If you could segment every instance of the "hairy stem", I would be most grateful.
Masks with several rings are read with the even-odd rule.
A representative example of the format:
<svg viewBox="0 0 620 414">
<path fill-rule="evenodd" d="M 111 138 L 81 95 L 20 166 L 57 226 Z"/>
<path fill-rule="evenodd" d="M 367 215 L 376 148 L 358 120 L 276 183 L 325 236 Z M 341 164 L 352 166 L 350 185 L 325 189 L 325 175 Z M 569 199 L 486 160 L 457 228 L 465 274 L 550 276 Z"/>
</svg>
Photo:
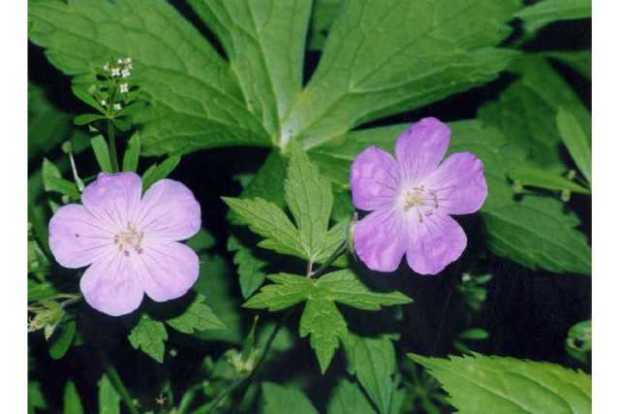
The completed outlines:
<svg viewBox="0 0 620 414">
<path fill-rule="evenodd" d="M 341 255 L 347 251 L 347 241 L 345 238 L 330 257 L 315 271 L 311 271 L 308 275 L 310 277 L 317 277 L 321 275 L 326 272 L 329 268 Z"/>
<path fill-rule="evenodd" d="M 108 143 L 110 154 L 110 159 L 113 172 L 119 172 L 119 167 L 118 158 L 116 146 L 116 141 L 114 128 L 112 120 L 108 119 L 107 123 Z"/>
</svg>

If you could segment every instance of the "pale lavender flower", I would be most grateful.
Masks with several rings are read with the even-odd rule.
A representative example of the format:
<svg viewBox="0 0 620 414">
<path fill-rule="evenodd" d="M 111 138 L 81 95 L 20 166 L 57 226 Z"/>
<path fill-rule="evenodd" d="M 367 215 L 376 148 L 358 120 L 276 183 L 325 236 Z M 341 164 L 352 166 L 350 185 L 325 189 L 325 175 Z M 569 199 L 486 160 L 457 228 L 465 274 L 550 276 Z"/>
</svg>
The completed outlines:
<svg viewBox="0 0 620 414">
<path fill-rule="evenodd" d="M 453 153 L 442 162 L 450 141 L 451 132 L 448 126 L 434 118 L 424 118 L 413 125 L 398 138 L 395 149 L 396 157 L 376 147 L 369 147 L 358 155 L 352 165 L 350 180 L 354 207 L 372 212 L 355 225 L 353 235 L 355 251 L 362 261 L 372 270 L 390 272 L 397 269 L 404 254 L 411 269 L 420 274 L 437 274 L 461 256 L 467 244 L 467 238 L 462 228 L 450 215 L 472 214 L 480 209 L 487 196 L 487 186 L 481 161 L 474 155 L 468 152 Z"/>
<path fill-rule="evenodd" d="M 52 252 L 58 263 L 67 268 L 80 268 L 88 266 L 80 281 L 80 288 L 85 299 L 92 307 L 104 313 L 114 316 L 124 315 L 138 308 L 145 292 L 154 301 L 161 302 L 177 298 L 185 294 L 198 278 L 199 258 L 193 250 L 178 241 L 187 239 L 199 231 L 201 224 L 201 208 L 191 192 L 183 183 L 168 179 L 159 180 L 142 195 L 142 181 L 136 173 L 124 172 L 114 174 L 100 173 L 96 180 L 85 188 L 82 197 L 82 204 L 67 204 L 56 211 L 49 224 L 49 242 Z"/>
</svg>

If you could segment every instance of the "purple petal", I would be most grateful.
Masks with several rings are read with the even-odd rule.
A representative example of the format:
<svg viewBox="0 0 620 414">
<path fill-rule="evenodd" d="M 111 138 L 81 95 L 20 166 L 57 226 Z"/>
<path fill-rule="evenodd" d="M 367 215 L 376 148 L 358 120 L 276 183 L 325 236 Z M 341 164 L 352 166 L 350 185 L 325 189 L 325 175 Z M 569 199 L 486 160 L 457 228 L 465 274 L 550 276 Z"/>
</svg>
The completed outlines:
<svg viewBox="0 0 620 414">
<path fill-rule="evenodd" d="M 92 264 L 86 271 L 80 281 L 80 288 L 86 301 L 89 305 L 103 313 L 113 316 L 121 316 L 132 312 L 139 307 L 143 297 L 143 288 L 134 268 L 133 261 L 120 254 L 110 254 Z"/>
<path fill-rule="evenodd" d="M 402 178 L 410 181 L 425 177 L 437 167 L 444 156 L 447 150 L 450 140 L 451 132 L 447 125 L 435 118 L 424 118 L 413 125 L 399 137 L 396 143 L 396 158 L 400 166 Z"/>
<path fill-rule="evenodd" d="M 133 221 L 138 211 L 142 189 L 142 185 L 140 177 L 136 174 L 132 172 L 123 172 L 114 174 L 100 173 L 95 181 L 86 187 L 82 195 L 82 201 L 85 207 L 102 222 L 112 229 L 118 230 L 125 229 L 128 223 Z"/>
<path fill-rule="evenodd" d="M 391 272 L 397 269 L 404 254 L 407 246 L 407 236 L 403 221 L 395 210 L 387 209 L 381 209 L 371 213 L 355 225 L 353 238 L 355 250 L 357 254 L 367 267 L 373 270 L 385 272 Z"/>
<path fill-rule="evenodd" d="M 446 266 L 459 258 L 462 254 L 467 244 L 467 238 L 461 226 L 453 219 L 449 216 L 434 215 L 426 218 L 422 223 L 412 222 L 410 225 L 410 237 L 409 246 L 407 250 L 407 261 L 412 270 L 419 274 L 426 275 L 433 275 L 442 271 Z"/>
<path fill-rule="evenodd" d="M 141 214 L 138 226 L 144 230 L 147 236 L 167 241 L 183 240 L 189 238 L 199 231 L 201 227 L 201 209 L 192 192 L 183 184 L 175 180 L 163 179 L 151 186 L 142 199 Z"/>
<path fill-rule="evenodd" d="M 470 214 L 479 210 L 483 204 L 487 196 L 488 191 L 483 169 L 483 164 L 474 154 L 467 152 L 453 154 L 443 161 L 439 168 L 427 178 L 427 185 L 435 190 L 440 200 L 439 204 L 442 210 L 449 214 Z"/>
<path fill-rule="evenodd" d="M 355 207 L 363 210 L 373 210 L 387 206 L 393 202 L 399 183 L 399 178 L 398 165 L 392 156 L 388 153 L 374 146 L 372 146 L 360 153 L 353 162 L 351 169 L 350 183 L 352 192 L 353 204 Z"/>
<path fill-rule="evenodd" d="M 193 250 L 184 244 L 173 242 L 146 246 L 141 254 L 137 256 L 138 270 L 136 277 L 140 279 L 145 292 L 152 299 L 159 302 L 175 299 L 184 295 L 193 285 L 199 276 L 199 258 Z"/>
<path fill-rule="evenodd" d="M 93 215 L 81 205 L 75 204 L 68 204 L 58 209 L 50 221 L 49 226 L 49 243 L 51 251 L 60 265 L 67 268 L 78 268 L 86 266 L 92 263 L 98 258 L 113 249 L 113 233 Z"/>
</svg>

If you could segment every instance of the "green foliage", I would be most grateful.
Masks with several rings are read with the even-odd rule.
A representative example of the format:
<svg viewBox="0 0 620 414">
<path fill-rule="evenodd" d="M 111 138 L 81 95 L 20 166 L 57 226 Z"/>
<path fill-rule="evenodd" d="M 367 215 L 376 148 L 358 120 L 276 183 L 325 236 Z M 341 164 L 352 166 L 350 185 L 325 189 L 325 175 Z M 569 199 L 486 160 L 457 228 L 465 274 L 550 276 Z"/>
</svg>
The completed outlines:
<svg viewBox="0 0 620 414">
<path fill-rule="evenodd" d="M 569 179 L 548 170 L 531 165 L 523 164 L 511 168 L 508 174 L 512 180 L 522 186 L 530 186 L 543 189 L 561 191 L 567 191 L 582 194 L 590 194 L 590 190 L 582 186 Z"/>
<path fill-rule="evenodd" d="M 91 145 L 97 161 L 101 171 L 109 173 L 114 172 L 110 156 L 110 152 L 107 144 L 105 139 L 102 135 L 98 135 L 91 139 Z"/>
<path fill-rule="evenodd" d="M 342 270 L 327 274 L 316 280 L 311 278 L 290 274 L 283 274 L 271 275 L 267 278 L 274 283 L 264 287 L 244 304 L 244 307 L 252 309 L 267 309 L 271 311 L 279 311 L 305 301 L 305 306 L 300 323 L 300 337 L 310 336 L 310 343 L 316 354 L 323 374 L 328 367 L 340 341 L 346 341 L 348 335 L 346 322 L 335 304 L 338 302 L 361 310 L 379 310 L 381 306 L 390 306 L 411 303 L 411 299 L 399 292 L 380 293 L 369 290 L 351 270 Z"/>
<path fill-rule="evenodd" d="M 33 160 L 48 152 L 65 140 L 69 139 L 72 132 L 71 119 L 71 115 L 65 112 L 60 111 L 49 99 L 45 90 L 40 86 L 30 82 L 28 84 L 28 159 Z"/>
<path fill-rule="evenodd" d="M 225 202 L 243 222 L 249 226 L 251 230 L 265 238 L 257 245 L 283 254 L 296 256 L 312 263 L 320 262 L 328 258 L 346 237 L 346 232 L 343 224 L 333 226 L 330 230 L 329 225 L 333 203 L 333 196 L 330 182 L 319 173 L 318 169 L 302 150 L 293 145 L 285 183 L 285 200 L 295 220 L 296 227 L 284 211 L 274 203 L 261 198 L 247 199 L 224 198 Z"/>
<path fill-rule="evenodd" d="M 145 171 L 142 178 L 143 191 L 145 191 L 153 184 L 160 180 L 165 178 L 172 173 L 179 163 L 181 158 L 177 156 L 172 156 L 167 158 L 159 164 L 154 164 Z"/>
<path fill-rule="evenodd" d="M 142 315 L 138 322 L 133 328 L 129 334 L 128 339 L 132 347 L 140 350 L 148 355 L 158 362 L 163 363 L 165 348 L 165 342 L 168 338 L 165 326 L 162 322 L 151 319 L 147 314 L 142 314 Z"/>
<path fill-rule="evenodd" d="M 346 414 L 350 413 L 361 414 L 375 414 L 375 411 L 358 385 L 352 383 L 345 379 L 341 379 L 337 384 L 332 392 L 327 409 L 327 414 Z"/>
<path fill-rule="evenodd" d="M 556 51 L 544 52 L 544 56 L 560 61 L 562 63 L 567 65 L 577 72 L 586 79 L 591 81 L 591 76 L 592 58 L 591 51 L 587 50 L 583 50 L 579 51 Z"/>
<path fill-rule="evenodd" d="M 44 157 L 42 167 L 42 177 L 44 190 L 50 192 L 56 192 L 65 195 L 71 199 L 80 199 L 80 193 L 75 183 L 67 180 L 63 179 L 59 169 L 50 161 Z"/>
<path fill-rule="evenodd" d="M 319 50 L 323 48 L 327 40 L 329 30 L 339 11 L 341 6 L 345 2 L 342 0 L 315 0 L 313 6 L 312 17 L 310 22 L 308 47 L 312 50 Z"/>
<path fill-rule="evenodd" d="M 183 18 L 165 1 L 151 0 L 139 5 L 130 0 L 103 3 L 95 0 L 73 2 L 37 0 L 29 3 L 29 39 L 44 48 L 50 62 L 65 73 L 76 77 L 73 82 L 80 89 L 86 89 L 93 83 L 96 67 L 118 57 L 132 57 L 135 67 L 133 77 L 137 86 L 149 99 L 150 106 L 133 120 L 143 125 L 142 138 L 145 153 L 153 155 L 168 152 L 183 153 L 201 148 L 234 145 L 269 145 L 270 139 L 256 117 L 246 109 L 241 90 L 230 68 L 193 26 Z"/>
<path fill-rule="evenodd" d="M 70 348 L 76 335 L 76 322 L 72 318 L 71 320 L 67 320 L 60 324 L 54 331 L 54 333 L 50 339 L 49 353 L 51 358 L 56 360 L 62 358 Z"/>
<path fill-rule="evenodd" d="M 261 387 L 263 399 L 262 409 L 261 414 L 278 414 L 282 413 L 299 414 L 318 414 L 318 412 L 313 406 L 309 399 L 299 390 L 291 387 L 286 387 L 270 382 L 263 382 Z"/>
<path fill-rule="evenodd" d="M 209 305 L 205 302 L 205 298 L 201 295 L 197 295 L 194 300 L 182 314 L 173 318 L 166 320 L 166 323 L 173 328 L 180 332 L 188 334 L 192 334 L 196 331 L 225 329 L 226 327 L 222 321 L 218 318 Z"/>
<path fill-rule="evenodd" d="M 27 394 L 28 402 L 27 400 L 28 410 L 28 414 L 35 414 L 39 410 L 43 410 L 47 408 L 47 404 L 42 393 L 39 382 L 31 381 L 28 383 Z"/>
<path fill-rule="evenodd" d="M 237 272 L 239 276 L 239 282 L 243 298 L 247 299 L 265 282 L 266 274 L 263 269 L 268 263 L 255 255 L 251 249 L 245 246 L 235 237 L 231 236 L 228 240 L 227 247 L 229 251 L 234 252 L 233 261 L 237 268 Z"/>
<path fill-rule="evenodd" d="M 519 11 L 516 16 L 523 20 L 525 32 L 531 35 L 544 26 L 554 21 L 569 20 L 587 18 L 591 16 L 591 0 L 543 0 Z"/>
<path fill-rule="evenodd" d="M 494 413 L 557 413 L 578 414 L 591 412 L 591 377 L 581 372 L 573 371 L 554 364 L 521 360 L 512 358 L 492 357 L 479 355 L 446 359 L 430 358 L 409 354 L 415 361 L 430 370 L 431 374 L 439 380 L 450 395 L 449 402 L 462 414 L 476 414 L 487 411 L 492 406 Z"/>
<path fill-rule="evenodd" d="M 388 414 L 392 412 L 399 412 L 393 400 L 396 389 L 396 382 L 393 377 L 396 372 L 396 358 L 394 346 L 391 339 L 386 336 L 374 338 L 357 336 L 351 333 L 345 342 L 345 348 L 350 369 L 356 376 L 362 386 L 381 414 Z"/>
<path fill-rule="evenodd" d="M 68 381 L 65 386 L 64 391 L 64 395 L 63 414 L 83 414 L 84 410 L 80 399 L 79 394 L 75 385 L 72 381 Z"/>
<path fill-rule="evenodd" d="M 591 152 L 589 139 L 583 127 L 571 112 L 562 107 L 558 111 L 556 119 L 557 127 L 565 145 L 578 168 L 586 179 L 591 183 Z"/>
<path fill-rule="evenodd" d="M 591 321 L 587 320 L 575 324 L 569 329 L 565 343 L 565 349 L 569 355 L 583 363 L 587 363 L 589 353 L 592 351 L 592 330 Z"/>
<path fill-rule="evenodd" d="M 98 383 L 98 400 L 99 414 L 120 414 L 120 397 L 117 392 L 114 388 L 111 382 L 108 378 L 108 376 L 104 374 L 101 378 Z"/>
<path fill-rule="evenodd" d="M 129 140 L 127 144 L 127 148 L 124 154 L 122 165 L 122 171 L 137 171 L 139 160 L 141 148 L 141 141 L 139 133 L 135 133 Z"/>
</svg>

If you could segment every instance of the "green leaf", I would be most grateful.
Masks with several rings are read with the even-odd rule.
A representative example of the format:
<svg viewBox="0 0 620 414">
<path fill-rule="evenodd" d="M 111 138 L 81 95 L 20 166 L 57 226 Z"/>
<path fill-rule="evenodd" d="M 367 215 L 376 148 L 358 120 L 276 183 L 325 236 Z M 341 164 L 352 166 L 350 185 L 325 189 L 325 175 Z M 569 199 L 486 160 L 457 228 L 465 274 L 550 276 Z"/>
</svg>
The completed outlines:
<svg viewBox="0 0 620 414">
<path fill-rule="evenodd" d="M 35 381 L 29 381 L 28 384 L 27 394 L 28 402 L 27 400 L 28 410 L 28 414 L 35 414 L 37 411 L 47 409 L 47 404 L 41 390 L 40 383 Z"/>
<path fill-rule="evenodd" d="M 337 384 L 333 391 L 327 407 L 327 414 L 347 414 L 351 413 L 360 414 L 375 414 L 376 412 L 368 401 L 366 397 L 358 385 L 352 383 L 345 379 L 341 379 Z"/>
<path fill-rule="evenodd" d="M 347 352 L 347 356 L 352 370 L 380 413 L 385 414 L 392 412 L 391 406 L 394 392 L 396 388 L 393 376 L 396 371 L 396 357 L 394 347 L 392 340 L 385 336 L 376 338 L 362 337 L 350 334 L 345 346 Z"/>
<path fill-rule="evenodd" d="M 211 233 L 204 229 L 200 229 L 199 232 L 186 241 L 187 245 L 197 252 L 201 252 L 210 249 L 215 246 L 216 242 L 215 238 Z"/>
<path fill-rule="evenodd" d="M 282 146 L 292 138 L 303 141 L 304 148 L 311 148 L 340 135 L 360 124 L 390 115 L 414 109 L 493 79 L 507 66 L 516 52 L 494 48 L 512 30 L 505 24 L 519 7 L 519 1 L 479 0 L 474 8 L 469 0 L 437 0 L 430 3 L 406 0 L 386 0 L 382 1 L 345 1 L 333 24 L 318 67 L 307 86 L 296 101 L 283 124 Z"/>
<path fill-rule="evenodd" d="M 381 306 L 387 306 L 410 303 L 412 300 L 398 292 L 382 293 L 373 292 L 363 285 L 349 269 L 326 274 L 317 280 L 311 278 L 290 274 L 283 273 L 267 276 L 274 283 L 262 287 L 260 291 L 247 301 L 243 306 L 252 309 L 267 309 L 271 311 L 278 311 L 306 301 L 300 324 L 300 337 L 310 336 L 310 343 L 318 358 L 322 374 L 327 370 L 340 341 L 345 341 L 348 334 L 346 322 L 336 306 L 336 302 L 364 310 L 379 310 Z"/>
<path fill-rule="evenodd" d="M 51 283 L 47 282 L 36 282 L 28 278 L 28 302 L 37 301 L 47 299 L 59 293 L 56 289 Z"/>
<path fill-rule="evenodd" d="M 77 390 L 75 385 L 72 381 L 68 381 L 65 386 L 64 391 L 64 395 L 63 414 L 80 414 L 85 413 Z"/>
<path fill-rule="evenodd" d="M 591 157 L 590 140 L 584 129 L 574 115 L 569 111 L 564 108 L 560 108 L 556 117 L 557 127 L 565 145 L 578 168 L 586 179 L 591 183 Z"/>
<path fill-rule="evenodd" d="M 319 174 L 318 168 L 310 162 L 306 154 L 299 147 L 293 146 L 285 186 L 285 198 L 288 206 L 292 213 L 298 228 L 301 242 L 307 258 L 312 262 L 316 260 L 324 247 L 333 203 L 333 196 L 330 182 Z"/>
<path fill-rule="evenodd" d="M 50 342 L 49 353 L 51 358 L 55 360 L 62 359 L 71 346 L 76 334 L 76 324 L 75 320 L 69 320 L 60 324 L 54 331 L 54 333 L 50 339 L 51 343 Z"/>
<path fill-rule="evenodd" d="M 302 338 L 310 335 L 310 344 L 317 356 L 322 374 L 327 370 L 336 351 L 339 345 L 339 341 L 343 339 L 347 334 L 347 326 L 346 322 L 333 301 L 329 300 L 326 295 L 314 297 L 307 301 L 301 318 L 299 334 Z"/>
<path fill-rule="evenodd" d="M 147 170 L 144 174 L 142 178 L 143 187 L 143 191 L 146 191 L 153 184 L 162 179 L 166 178 L 169 174 L 173 172 L 178 165 L 180 161 L 181 157 L 177 156 L 172 156 L 167 158 L 162 162 Z"/>
<path fill-rule="evenodd" d="M 237 77 L 250 111 L 260 120 L 271 137 L 279 138 L 282 134 L 280 123 L 289 110 L 294 100 L 301 90 L 303 63 L 306 39 L 306 33 L 312 4 L 312 0 L 279 1 L 275 0 L 260 1 L 244 0 L 233 1 L 221 0 L 210 1 L 192 0 L 190 4 L 216 34 L 222 43 L 233 71 Z"/>
<path fill-rule="evenodd" d="M 541 166 L 561 171 L 565 169 L 559 149 L 562 139 L 556 125 L 556 115 L 561 106 L 570 111 L 580 124 L 588 128 L 585 135 L 589 135 L 590 115 L 573 89 L 551 66 L 545 59 L 539 56 L 531 55 L 522 59 L 510 68 L 521 77 L 502 93 L 498 101 L 486 104 L 479 111 L 478 116 L 486 125 L 495 127 L 501 131 L 512 145 L 525 151 L 527 157 Z"/>
<path fill-rule="evenodd" d="M 130 56 L 135 64 L 131 80 L 149 100 L 150 104 L 147 109 L 134 119 L 143 126 L 141 130 L 144 154 L 184 153 L 203 148 L 237 145 L 251 145 L 270 146 L 271 140 L 257 118 L 248 111 L 246 102 L 232 70 L 197 30 L 166 1 L 151 0 L 138 4 L 132 0 L 121 0 L 103 3 L 93 0 L 67 2 L 59 0 L 46 1 L 32 1 L 29 6 L 29 37 L 32 42 L 46 49 L 46 55 L 52 64 L 68 75 L 77 76 L 74 80 L 75 89 L 86 89 L 93 83 L 96 67 L 116 58 Z"/>
<path fill-rule="evenodd" d="M 93 150 L 98 164 L 102 172 L 106 172 L 110 173 L 113 172 L 110 155 L 109 149 L 107 143 L 102 135 L 98 135 L 91 139 L 91 146 Z"/>
<path fill-rule="evenodd" d="M 306 259 L 306 252 L 301 244 L 298 231 L 283 210 L 272 203 L 259 198 L 251 199 L 237 199 L 224 197 L 223 200 L 241 219 L 245 223 L 249 226 L 252 231 L 265 238 L 258 246 L 270 249 L 282 254 L 292 255 Z"/>
<path fill-rule="evenodd" d="M 492 412 L 497 414 L 528 413 L 586 414 L 591 412 L 591 377 L 581 372 L 573 371 L 555 364 L 481 355 L 462 357 L 452 357 L 448 359 L 428 358 L 413 354 L 408 354 L 412 359 L 427 368 L 433 376 L 439 380 L 450 395 L 449 401 L 461 414 L 478 414 L 484 412 Z"/>
<path fill-rule="evenodd" d="M 165 350 L 165 342 L 168 337 L 165 326 L 162 322 L 153 320 L 146 314 L 142 314 L 142 316 L 138 322 L 131 331 L 128 337 L 130 343 L 134 349 L 140 350 L 148 355 L 160 363 L 163 363 L 163 361 Z"/>
<path fill-rule="evenodd" d="M 341 6 L 345 2 L 342 0 L 315 0 L 313 7 L 312 17 L 310 21 L 308 48 L 311 50 L 321 50 L 324 46 L 327 40 L 330 28 L 336 18 Z"/>
<path fill-rule="evenodd" d="M 176 317 L 166 320 L 167 324 L 178 331 L 188 334 L 192 334 L 196 331 L 225 329 L 226 327 L 222 321 L 218 318 L 209 305 L 205 302 L 205 298 L 201 295 L 197 295 L 195 299 L 183 313 Z"/>
<path fill-rule="evenodd" d="M 511 168 L 508 174 L 511 179 L 523 186 L 530 186 L 544 189 L 561 191 L 566 190 L 574 193 L 585 194 L 591 194 L 588 189 L 564 177 L 545 169 L 530 165 L 524 164 Z"/>
<path fill-rule="evenodd" d="M 60 110 L 51 102 L 47 96 L 46 90 L 40 86 L 30 82 L 28 84 L 28 156 L 29 160 L 33 160 L 44 154 L 48 153 L 54 148 L 59 145 L 64 141 L 70 138 L 72 132 L 71 115 Z"/>
<path fill-rule="evenodd" d="M 141 141 L 139 133 L 135 133 L 129 140 L 124 154 L 122 166 L 122 171 L 137 171 L 139 160 L 141 148 Z"/>
<path fill-rule="evenodd" d="M 531 35 L 544 26 L 554 21 L 571 20 L 586 18 L 591 16 L 591 0 L 544 0 L 520 10 L 515 16 L 523 20 L 525 32 Z"/>
<path fill-rule="evenodd" d="M 86 125 L 98 120 L 106 119 L 106 117 L 99 114 L 89 113 L 87 114 L 82 114 L 75 117 L 73 121 L 74 124 L 80 126 Z"/>
<path fill-rule="evenodd" d="M 484 329 L 480 328 L 471 328 L 460 333 L 458 337 L 469 340 L 483 340 L 488 339 L 489 335 L 488 331 Z"/>
<path fill-rule="evenodd" d="M 60 171 L 53 163 L 44 157 L 42 165 L 42 177 L 44 190 L 50 192 L 57 192 L 73 199 L 80 199 L 80 193 L 75 183 L 62 178 Z"/>
<path fill-rule="evenodd" d="M 381 293 L 372 291 L 360 281 L 358 277 L 351 271 L 347 269 L 330 273 L 318 279 L 315 285 L 319 289 L 326 289 L 329 293 L 330 298 L 338 302 L 358 309 L 375 311 L 373 310 L 379 310 L 382 306 L 402 305 L 411 303 L 412 299 L 397 291 L 386 293 Z"/>
<path fill-rule="evenodd" d="M 263 269 L 268 263 L 268 262 L 256 257 L 251 249 L 245 246 L 237 239 L 233 236 L 229 236 L 227 247 L 228 251 L 234 252 L 233 261 L 237 268 L 237 272 L 239 276 L 239 282 L 243 298 L 247 299 L 265 282 L 266 274 Z"/>
<path fill-rule="evenodd" d="M 98 383 L 98 405 L 99 409 L 98 414 L 120 414 L 120 397 L 105 373 L 101 378 Z"/>
<path fill-rule="evenodd" d="M 244 303 L 243 307 L 251 309 L 267 309 L 271 311 L 276 311 L 284 309 L 307 300 L 315 284 L 310 278 L 291 274 L 281 273 L 280 274 L 270 275 L 267 278 L 274 283 L 263 287 L 260 291 Z"/>
<path fill-rule="evenodd" d="M 309 399 L 300 390 L 290 387 L 286 387 L 270 382 L 263 382 L 261 387 L 263 399 L 262 410 L 262 414 L 279 414 L 283 413 L 298 414 L 318 414 L 318 412 L 313 406 Z"/>
<path fill-rule="evenodd" d="M 590 50 L 581 50 L 579 51 L 555 51 L 543 52 L 542 54 L 547 57 L 558 60 L 562 63 L 567 65 L 576 71 L 588 80 L 591 80 L 592 54 Z"/>
</svg>

